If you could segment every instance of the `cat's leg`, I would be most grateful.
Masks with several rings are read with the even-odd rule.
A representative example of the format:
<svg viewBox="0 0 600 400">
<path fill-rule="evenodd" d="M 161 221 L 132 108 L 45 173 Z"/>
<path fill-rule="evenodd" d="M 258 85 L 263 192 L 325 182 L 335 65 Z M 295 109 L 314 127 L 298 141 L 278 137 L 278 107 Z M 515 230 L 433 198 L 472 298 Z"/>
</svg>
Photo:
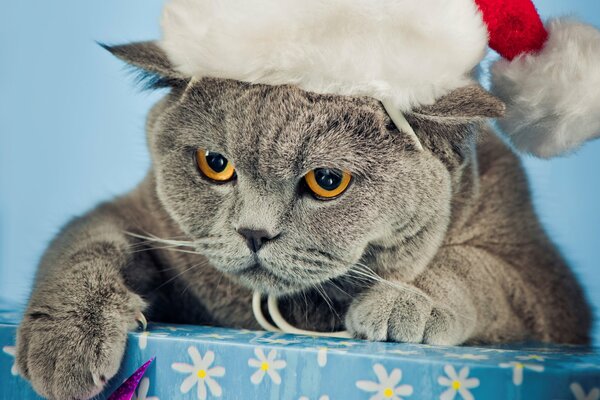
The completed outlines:
<svg viewBox="0 0 600 400">
<path fill-rule="evenodd" d="M 496 342 L 523 339 L 528 333 L 522 320 L 512 307 L 507 288 L 526 292 L 526 286 L 505 262 L 484 250 L 467 246 L 443 247 L 426 270 L 410 283 L 405 283 L 390 277 L 384 277 L 388 282 L 378 282 L 352 304 L 346 316 L 346 326 L 356 336 L 372 340 L 385 340 L 442 345 L 454 345 L 476 340 Z"/>
<path fill-rule="evenodd" d="M 136 327 L 145 307 L 145 301 L 130 289 L 125 278 L 125 271 L 133 260 L 130 238 L 125 234 L 123 217 L 113 205 L 109 204 L 101 207 L 92 213 L 69 224 L 53 242 L 45 254 L 37 274 L 36 283 L 17 336 L 17 365 L 21 374 L 31 382 L 36 391 L 45 397 L 53 399 L 87 399 L 101 391 L 105 384 L 118 370 L 125 347 L 127 331 Z"/>
</svg>

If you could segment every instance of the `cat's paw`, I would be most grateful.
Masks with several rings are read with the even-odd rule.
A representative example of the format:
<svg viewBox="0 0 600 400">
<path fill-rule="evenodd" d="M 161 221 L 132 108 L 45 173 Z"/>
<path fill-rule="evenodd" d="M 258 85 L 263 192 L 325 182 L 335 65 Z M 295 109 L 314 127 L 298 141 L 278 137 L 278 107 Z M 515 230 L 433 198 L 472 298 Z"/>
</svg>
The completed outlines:
<svg viewBox="0 0 600 400">
<path fill-rule="evenodd" d="M 42 295 L 38 293 L 36 301 L 30 306 L 18 330 L 16 359 L 19 372 L 30 381 L 35 390 L 44 397 L 51 399 L 88 399 L 100 393 L 109 379 L 117 373 L 125 348 L 127 331 L 135 327 L 144 306 L 143 300 L 131 292 L 121 282 L 101 280 L 92 282 L 81 282 L 70 288 L 61 288 L 59 283 Z"/>
<path fill-rule="evenodd" d="M 394 287 L 384 283 L 378 283 L 352 303 L 346 315 L 346 327 L 350 333 L 359 338 L 376 341 L 390 341 L 412 343 L 423 343 L 437 345 L 454 345 L 462 343 L 467 339 L 468 332 L 463 322 L 456 313 L 439 304 L 434 303 L 432 299 L 416 287 L 399 283 Z"/>
</svg>

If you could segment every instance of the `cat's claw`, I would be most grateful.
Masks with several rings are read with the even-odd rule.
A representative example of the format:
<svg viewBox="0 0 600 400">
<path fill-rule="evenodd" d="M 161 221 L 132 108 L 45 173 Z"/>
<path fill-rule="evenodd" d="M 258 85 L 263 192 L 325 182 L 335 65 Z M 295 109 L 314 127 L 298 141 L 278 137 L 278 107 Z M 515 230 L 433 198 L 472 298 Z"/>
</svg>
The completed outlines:
<svg viewBox="0 0 600 400">
<path fill-rule="evenodd" d="M 146 318 L 142 312 L 138 312 L 136 319 L 135 319 L 139 326 L 139 327 L 142 331 L 146 331 L 148 323 Z"/>
<path fill-rule="evenodd" d="M 97 373 L 92 373 L 92 378 L 95 386 L 98 387 L 102 387 L 105 385 L 106 381 L 106 377 Z"/>
</svg>

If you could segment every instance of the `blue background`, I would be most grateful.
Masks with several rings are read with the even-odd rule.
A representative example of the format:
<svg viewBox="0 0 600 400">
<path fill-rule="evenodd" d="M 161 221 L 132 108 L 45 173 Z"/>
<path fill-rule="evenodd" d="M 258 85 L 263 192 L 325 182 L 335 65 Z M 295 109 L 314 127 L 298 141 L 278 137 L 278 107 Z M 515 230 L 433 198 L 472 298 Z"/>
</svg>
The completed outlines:
<svg viewBox="0 0 600 400">
<path fill-rule="evenodd" d="M 120 63 L 94 43 L 95 40 L 111 43 L 159 38 L 159 17 L 162 0 L 47 1 L 19 0 L 4 3 L 0 15 L 0 296 L 21 304 L 26 301 L 37 262 L 44 248 L 63 223 L 73 216 L 83 213 L 99 201 L 127 191 L 142 179 L 149 165 L 143 129 L 147 110 L 160 97 L 160 93 L 140 93 Z M 571 262 L 595 307 L 600 306 L 600 267 L 597 259 L 600 246 L 600 182 L 600 139 L 571 156 L 550 161 L 525 158 L 538 212 L 549 232 Z M 600 3 L 596 0 L 538 0 L 537 4 L 544 17 L 569 14 L 600 27 Z M 600 340 L 600 330 L 596 329 L 596 341 Z"/>
</svg>

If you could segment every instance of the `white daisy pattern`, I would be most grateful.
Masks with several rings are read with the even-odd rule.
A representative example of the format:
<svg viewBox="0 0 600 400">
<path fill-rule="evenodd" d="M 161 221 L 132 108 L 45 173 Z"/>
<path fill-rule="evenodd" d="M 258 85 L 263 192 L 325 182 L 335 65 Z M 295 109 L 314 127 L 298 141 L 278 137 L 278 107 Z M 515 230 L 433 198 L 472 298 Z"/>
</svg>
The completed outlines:
<svg viewBox="0 0 600 400">
<path fill-rule="evenodd" d="M 271 344 L 276 344 L 285 345 L 301 343 L 300 341 L 294 340 L 290 340 L 278 338 L 260 338 L 256 340 L 262 342 L 263 342 Z"/>
<path fill-rule="evenodd" d="M 197 396 L 199 400 L 203 400 L 207 399 L 207 386 L 210 391 L 211 395 L 219 398 L 222 394 L 222 388 L 214 378 L 219 378 L 225 376 L 225 368 L 221 366 L 212 366 L 216 355 L 211 351 L 207 351 L 203 358 L 195 346 L 189 346 L 188 352 L 193 364 L 177 363 L 172 363 L 172 369 L 178 372 L 189 374 L 183 381 L 180 387 L 181 394 L 188 393 L 197 383 Z"/>
<path fill-rule="evenodd" d="M 341 347 L 350 348 L 355 346 L 359 344 L 358 342 L 346 341 L 329 341 L 326 343 L 330 346 L 328 347 Z"/>
<path fill-rule="evenodd" d="M 278 385 L 281 383 L 281 377 L 277 371 L 286 368 L 286 361 L 277 358 L 277 351 L 273 349 L 269 351 L 268 355 L 265 355 L 261 348 L 255 348 L 254 352 L 257 358 L 249 358 L 248 363 L 249 367 L 257 368 L 256 372 L 251 377 L 251 382 L 256 385 L 260 384 L 266 374 L 268 375 L 273 382 Z"/>
<path fill-rule="evenodd" d="M 145 331 L 141 333 L 138 338 L 138 347 L 142 350 L 144 350 L 147 346 L 147 341 L 149 333 L 148 331 Z"/>
<path fill-rule="evenodd" d="M 327 362 L 327 356 L 328 348 L 326 347 L 319 347 L 317 351 L 317 359 L 318 365 L 322 368 L 326 366 Z"/>
<path fill-rule="evenodd" d="M 144 350 L 147 348 L 148 342 L 148 338 L 152 337 L 156 338 L 161 337 L 168 337 L 170 336 L 166 333 L 157 332 L 149 331 L 143 331 L 137 336 L 138 340 L 138 345 L 139 349 Z"/>
<path fill-rule="evenodd" d="M 384 366 L 380 364 L 374 364 L 373 369 L 378 380 L 378 382 L 362 380 L 356 382 L 356 386 L 361 390 L 368 392 L 376 392 L 369 400 L 384 400 L 388 399 L 395 400 L 402 400 L 404 396 L 411 396 L 413 393 L 413 387 L 407 384 L 399 385 L 402 379 L 402 371 L 399 369 L 393 369 L 389 375 L 388 374 Z"/>
<path fill-rule="evenodd" d="M 205 334 L 198 337 L 203 338 L 220 340 L 224 340 L 231 339 L 234 337 L 230 335 L 224 335 L 216 334 L 212 333 L 214 334 Z"/>
<path fill-rule="evenodd" d="M 419 354 L 419 352 L 414 350 L 399 350 L 395 349 L 393 350 L 389 350 L 388 353 L 402 355 L 415 355 Z"/>
<path fill-rule="evenodd" d="M 318 400 L 330 400 L 329 396 L 327 395 L 323 395 L 319 397 Z M 297 400 L 310 400 L 310 398 L 306 396 L 302 396 Z"/>
<path fill-rule="evenodd" d="M 515 358 L 524 361 L 531 361 L 531 360 L 535 361 L 544 362 L 546 357 L 534 354 L 532 355 L 528 355 L 518 356 Z"/>
<path fill-rule="evenodd" d="M 511 362 L 498 364 L 502 368 L 513 368 L 513 383 L 515 386 L 519 386 L 523 383 L 524 375 L 524 370 L 527 369 L 536 372 L 540 372 L 544 371 L 544 366 L 537 364 L 528 364 L 517 361 L 513 361 Z"/>
<path fill-rule="evenodd" d="M 469 389 L 472 389 L 478 387 L 480 383 L 479 379 L 475 378 L 469 378 L 469 367 L 464 367 L 457 373 L 455 369 L 452 365 L 445 365 L 444 370 L 446 376 L 440 376 L 438 379 L 438 383 L 449 388 L 440 395 L 440 400 L 454 400 L 457 394 L 459 394 L 463 400 L 474 400 L 474 397 Z"/>
<path fill-rule="evenodd" d="M 136 394 L 134 394 L 131 400 L 159 400 L 159 398 L 155 396 L 152 396 L 148 397 L 148 393 L 150 386 L 150 379 L 146 377 L 142 379 L 140 383 Z"/>
<path fill-rule="evenodd" d="M 14 346 L 6 346 L 2 348 L 3 352 L 10 356 L 12 356 L 14 359 L 16 352 L 16 347 Z M 17 376 L 18 374 L 16 363 L 13 363 L 12 367 L 11 368 L 11 373 L 13 376 Z"/>
<path fill-rule="evenodd" d="M 238 335 L 254 335 L 258 333 L 256 331 L 252 331 L 247 329 L 241 329 L 234 332 Z"/>
<path fill-rule="evenodd" d="M 575 399 L 576 400 L 600 400 L 600 388 L 596 387 L 592 388 L 587 395 L 580 383 L 572 383 L 570 386 L 571 391 Z"/>
</svg>

